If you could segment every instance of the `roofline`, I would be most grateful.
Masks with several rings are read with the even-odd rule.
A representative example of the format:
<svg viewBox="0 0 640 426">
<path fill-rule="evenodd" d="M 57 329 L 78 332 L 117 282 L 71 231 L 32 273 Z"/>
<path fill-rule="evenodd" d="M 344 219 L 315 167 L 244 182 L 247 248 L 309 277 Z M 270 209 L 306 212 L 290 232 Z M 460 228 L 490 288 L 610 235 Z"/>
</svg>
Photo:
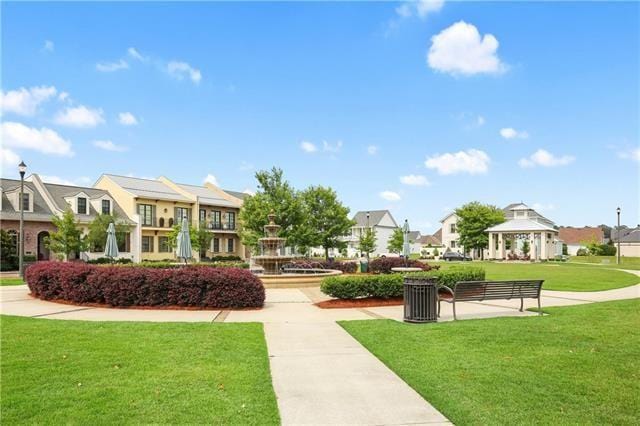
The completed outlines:
<svg viewBox="0 0 640 426">
<path fill-rule="evenodd" d="M 59 216 L 65 212 L 59 208 L 55 202 L 53 197 L 46 187 L 41 179 L 38 174 L 34 173 L 29 176 L 29 177 L 36 188 L 53 214 Z"/>
</svg>

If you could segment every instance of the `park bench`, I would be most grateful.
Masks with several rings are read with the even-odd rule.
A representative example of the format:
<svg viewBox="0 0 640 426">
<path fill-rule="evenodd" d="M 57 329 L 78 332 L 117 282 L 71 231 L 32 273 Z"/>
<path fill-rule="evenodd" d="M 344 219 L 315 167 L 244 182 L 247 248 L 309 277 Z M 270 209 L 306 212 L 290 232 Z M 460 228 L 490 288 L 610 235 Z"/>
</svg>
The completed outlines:
<svg viewBox="0 0 640 426">
<path fill-rule="evenodd" d="M 456 283 L 452 289 L 446 286 L 441 286 L 439 290 L 450 294 L 450 298 L 442 298 L 439 291 L 438 302 L 438 317 L 440 314 L 440 302 L 443 300 L 453 305 L 453 309 L 454 321 L 456 318 L 456 302 L 495 300 L 502 300 L 521 299 L 520 310 L 522 312 L 525 298 L 537 299 L 539 315 L 542 315 L 540 303 L 540 296 L 543 280 L 512 280 L 508 281 L 464 281 Z"/>
</svg>

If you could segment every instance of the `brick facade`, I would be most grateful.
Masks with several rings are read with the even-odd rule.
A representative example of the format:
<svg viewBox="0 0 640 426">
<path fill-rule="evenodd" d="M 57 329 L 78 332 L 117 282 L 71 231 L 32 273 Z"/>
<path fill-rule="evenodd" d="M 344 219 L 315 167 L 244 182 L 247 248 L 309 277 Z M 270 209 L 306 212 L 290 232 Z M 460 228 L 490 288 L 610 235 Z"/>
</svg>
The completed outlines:
<svg viewBox="0 0 640 426">
<path fill-rule="evenodd" d="M 40 222 L 24 221 L 24 233 L 25 255 L 30 255 L 37 256 L 38 252 L 38 233 L 45 231 L 51 233 L 56 231 L 56 227 L 50 222 Z M 20 221 L 11 220 L 0 220 L 0 228 L 8 232 L 11 231 L 19 232 Z"/>
</svg>

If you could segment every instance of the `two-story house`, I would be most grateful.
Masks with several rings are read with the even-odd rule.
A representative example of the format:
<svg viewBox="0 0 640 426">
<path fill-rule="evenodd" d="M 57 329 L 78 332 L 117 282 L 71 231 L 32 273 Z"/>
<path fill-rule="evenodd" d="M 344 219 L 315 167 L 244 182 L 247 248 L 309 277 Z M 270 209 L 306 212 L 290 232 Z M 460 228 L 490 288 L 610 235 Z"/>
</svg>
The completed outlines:
<svg viewBox="0 0 640 426">
<path fill-rule="evenodd" d="M 94 188 L 45 183 L 36 173 L 25 179 L 22 203 L 20 199 L 20 181 L 12 179 L 0 179 L 0 227 L 11 235 L 17 248 L 19 233 L 20 210 L 24 208 L 24 256 L 38 260 L 48 260 L 53 258 L 44 240 L 57 230 L 52 221 L 53 216 L 61 217 L 66 209 L 71 209 L 83 233 L 87 233 L 89 223 L 100 214 L 108 214 L 116 216 L 118 220 L 133 226 L 135 225 L 108 191 Z M 137 240 L 128 232 L 119 248 L 121 257 L 137 261 Z M 90 259 L 103 256 L 99 248 L 95 248 L 95 252 L 90 249 L 83 253 L 73 253 L 72 258 Z"/>
<path fill-rule="evenodd" d="M 374 229 L 376 236 L 376 249 L 370 254 L 373 256 L 379 256 L 384 254 L 388 254 L 388 243 L 394 231 L 398 227 L 397 223 L 389 210 L 374 210 L 370 211 L 360 211 L 355 214 L 353 218 L 354 224 L 349 235 L 342 238 L 347 244 L 347 257 L 355 257 L 360 253 L 358 249 L 360 237 L 364 234 L 367 228 Z"/>
</svg>

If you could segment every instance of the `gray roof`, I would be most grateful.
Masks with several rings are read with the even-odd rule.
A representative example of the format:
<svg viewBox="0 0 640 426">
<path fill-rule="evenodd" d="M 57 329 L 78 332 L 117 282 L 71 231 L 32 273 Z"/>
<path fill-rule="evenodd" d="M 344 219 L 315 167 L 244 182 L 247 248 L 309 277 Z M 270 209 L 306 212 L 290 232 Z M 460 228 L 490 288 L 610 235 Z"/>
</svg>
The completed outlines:
<svg viewBox="0 0 640 426">
<path fill-rule="evenodd" d="M 108 174 L 103 174 L 130 193 L 137 197 L 151 199 L 159 199 L 173 201 L 178 201 L 191 203 L 192 201 L 177 192 L 159 180 L 155 180 L 131 177 Z"/>
<path fill-rule="evenodd" d="M 377 226 L 386 214 L 390 214 L 389 215 L 397 228 L 397 223 L 391 214 L 389 210 L 373 210 L 369 211 L 359 211 L 354 215 L 353 219 L 356 223 L 355 226 L 362 227 L 367 226 L 367 218 L 366 216 L 369 212 L 369 226 Z"/>
<path fill-rule="evenodd" d="M 237 204 L 222 197 L 212 190 L 206 187 L 202 186 L 176 183 L 179 187 L 188 192 L 197 196 L 200 203 L 210 205 L 232 207 L 239 207 Z"/>
<path fill-rule="evenodd" d="M 59 209 L 64 211 L 68 206 L 65 197 L 72 197 L 82 192 L 89 196 L 90 199 L 99 198 L 107 194 L 113 201 L 113 213 L 120 219 L 130 221 L 124 210 L 120 207 L 115 199 L 106 190 L 87 187 L 81 187 L 65 185 L 53 184 L 44 182 L 44 186 L 48 191 L 56 205 Z M 85 215 L 75 215 L 82 221 L 90 221 L 101 213 L 94 209 L 90 202 L 88 202 L 89 214 Z"/>
<path fill-rule="evenodd" d="M 631 228 L 611 229 L 611 240 L 617 243 L 618 239 L 618 235 L 620 235 L 619 242 L 629 243 L 636 242 L 640 242 L 640 227 L 635 228 Z"/>
<path fill-rule="evenodd" d="M 410 231 L 409 234 L 409 240 L 413 242 L 418 242 L 419 238 L 420 240 L 421 235 L 420 231 Z"/>
<path fill-rule="evenodd" d="M 24 183 L 25 187 L 31 189 L 33 192 L 33 212 L 24 211 L 24 219 L 27 221 L 43 221 L 50 222 L 53 215 L 53 213 L 40 193 L 32 182 L 25 181 Z M 9 201 L 6 193 L 11 191 L 20 187 L 20 180 L 6 179 L 2 178 L 0 181 L 0 188 L 2 188 L 2 208 L 1 215 L 3 220 L 19 220 L 20 213 L 14 209 L 12 204 Z"/>
<path fill-rule="evenodd" d="M 236 198 L 243 200 L 251 196 L 252 195 L 244 192 L 233 191 L 229 190 L 223 190 L 223 191 Z"/>
</svg>

